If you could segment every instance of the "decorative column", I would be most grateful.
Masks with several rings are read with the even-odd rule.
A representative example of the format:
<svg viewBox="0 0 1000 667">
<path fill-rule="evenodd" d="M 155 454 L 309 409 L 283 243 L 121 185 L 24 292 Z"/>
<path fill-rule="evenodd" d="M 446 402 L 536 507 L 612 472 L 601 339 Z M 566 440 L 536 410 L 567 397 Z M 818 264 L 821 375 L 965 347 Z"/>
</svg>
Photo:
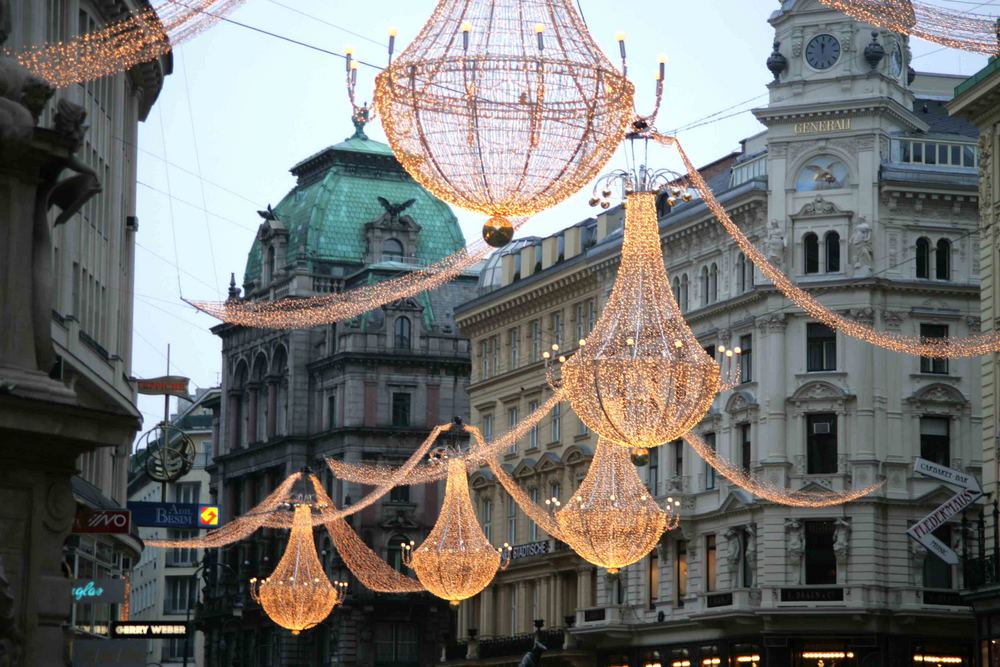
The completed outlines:
<svg viewBox="0 0 1000 667">
<path fill-rule="evenodd" d="M 276 434 L 277 412 L 278 384 L 280 377 L 274 376 L 268 376 L 266 380 L 267 386 L 267 409 L 266 432 L 266 440 L 269 441 L 274 438 Z"/>
<path fill-rule="evenodd" d="M 258 426 L 258 395 L 261 384 L 256 383 L 248 383 L 249 400 L 247 420 L 247 445 L 253 444 L 259 441 L 257 428 Z"/>
<path fill-rule="evenodd" d="M 240 435 L 241 430 L 240 417 L 242 394 L 240 390 L 234 389 L 229 391 L 227 399 L 228 403 L 226 442 L 226 448 L 227 452 L 232 452 L 241 446 Z"/>
</svg>

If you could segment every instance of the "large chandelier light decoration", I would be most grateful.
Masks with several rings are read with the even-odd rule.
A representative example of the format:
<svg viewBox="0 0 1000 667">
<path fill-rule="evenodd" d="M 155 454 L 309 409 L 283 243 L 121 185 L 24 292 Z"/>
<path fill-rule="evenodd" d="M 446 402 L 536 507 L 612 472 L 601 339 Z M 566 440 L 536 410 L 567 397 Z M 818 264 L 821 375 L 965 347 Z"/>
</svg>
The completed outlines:
<svg viewBox="0 0 1000 667">
<path fill-rule="evenodd" d="M 729 216 L 691 161 L 676 138 L 652 132 L 648 135 L 663 144 L 674 148 L 682 160 L 693 188 L 697 191 L 708 208 L 749 259 L 773 284 L 781 292 L 810 316 L 845 334 L 875 346 L 901 353 L 917 356 L 937 358 L 957 358 L 981 356 L 1000 351 L 1000 333 L 986 333 L 960 338 L 925 339 L 918 336 L 911 336 L 882 332 L 836 313 L 824 306 L 805 290 L 800 288 L 778 268 L 771 263 Z"/>
<path fill-rule="evenodd" d="M 343 599 L 347 583 L 329 581 L 317 554 L 313 537 L 312 508 L 308 505 L 302 504 L 295 507 L 293 524 L 287 547 L 274 572 L 264 580 L 251 579 L 250 591 L 254 600 L 260 603 L 268 617 L 278 625 L 289 630 L 296 635 L 321 623 Z"/>
<path fill-rule="evenodd" d="M 413 570 L 423 586 L 433 594 L 456 605 L 462 600 L 476 595 L 490 583 L 498 570 L 506 567 L 510 559 L 511 550 L 509 544 L 499 548 L 494 548 L 483 532 L 476 517 L 469 493 L 467 473 L 464 463 L 458 456 L 446 460 L 448 473 L 444 500 L 436 523 L 421 545 L 413 549 L 413 543 L 400 545 L 404 551 L 404 562 Z"/>
<path fill-rule="evenodd" d="M 181 42 L 194 36 L 213 25 L 223 16 L 243 4 L 243 0 L 193 0 L 182 2 L 174 0 L 163 0 L 152 7 L 136 11 L 99 29 L 64 41 L 40 44 L 28 48 L 14 55 L 18 62 L 36 76 L 57 87 L 64 87 L 125 71 L 136 65 L 162 56 Z"/>
<path fill-rule="evenodd" d="M 656 210 L 656 193 L 649 187 L 627 193 L 624 237 L 618 275 L 606 306 L 585 344 L 561 366 L 562 385 L 575 413 L 587 426 L 608 441 L 626 447 L 649 448 L 679 438 L 701 421 L 721 388 L 720 364 L 705 352 L 686 323 L 672 293 L 663 260 Z"/>
<path fill-rule="evenodd" d="M 441 0 L 415 40 L 377 77 L 375 103 L 394 152 L 407 171 L 422 185 L 448 203 L 489 215 L 483 235 L 491 244 L 502 246 L 511 238 L 509 218 L 530 215 L 561 202 L 592 180 L 614 154 L 632 118 L 633 86 L 598 49 L 569 0 Z"/>
<path fill-rule="evenodd" d="M 992 55 L 997 55 L 1000 49 L 995 17 L 952 9 L 925 2 L 908 0 L 819 0 L 824 4 L 851 17 L 890 31 L 907 34 L 952 48 Z M 981 7 L 989 4 L 984 2 L 977 5 Z"/>
</svg>

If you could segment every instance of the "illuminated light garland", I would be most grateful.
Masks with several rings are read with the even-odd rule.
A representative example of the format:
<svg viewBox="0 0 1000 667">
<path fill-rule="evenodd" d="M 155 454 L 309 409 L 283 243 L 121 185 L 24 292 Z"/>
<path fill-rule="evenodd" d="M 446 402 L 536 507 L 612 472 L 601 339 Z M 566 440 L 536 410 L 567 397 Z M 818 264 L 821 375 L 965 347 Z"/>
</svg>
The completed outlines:
<svg viewBox="0 0 1000 667">
<path fill-rule="evenodd" d="M 797 286 L 760 251 L 756 247 L 728 215 L 724 207 L 719 203 L 703 178 L 691 162 L 676 138 L 652 133 L 651 138 L 676 149 L 688 171 L 688 177 L 706 205 L 743 252 L 774 286 L 811 317 L 845 334 L 875 346 L 901 353 L 917 356 L 937 358 L 959 358 L 981 356 L 1000 351 L 1000 333 L 985 333 L 961 338 L 923 339 L 919 337 L 882 332 L 829 310 L 807 292 Z"/>
<path fill-rule="evenodd" d="M 433 264 L 403 276 L 333 294 L 301 298 L 285 298 L 278 300 L 247 300 L 233 299 L 223 302 L 184 300 L 195 308 L 224 322 L 253 328 L 274 329 L 290 329 L 307 328 L 329 324 L 358 316 L 388 303 L 436 289 L 468 270 L 495 249 L 481 240 Z M 521 219 L 514 222 L 515 230 L 523 225 L 525 220 Z"/>
<path fill-rule="evenodd" d="M 393 151 L 406 170 L 423 186 L 448 203 L 501 218 L 526 216 L 556 205 L 586 185 L 612 157 L 632 118 L 634 87 L 599 50 L 569 0 L 441 0 L 415 40 L 376 79 L 375 103 Z"/>
<path fill-rule="evenodd" d="M 296 635 L 321 623 L 343 599 L 347 584 L 342 582 L 330 582 L 318 557 L 314 541 L 310 505 L 297 505 L 294 510 L 294 519 L 287 547 L 274 572 L 267 578 L 260 580 L 254 578 L 250 580 L 250 591 L 254 600 L 260 603 L 268 617 L 278 625 L 287 629 Z"/>
<path fill-rule="evenodd" d="M 819 0 L 824 4 L 851 17 L 890 31 L 907 34 L 948 47 L 991 55 L 1000 53 L 997 30 L 996 19 L 983 15 L 977 15 L 933 5 L 926 2 L 913 2 L 909 0 Z"/>
<path fill-rule="evenodd" d="M 65 41 L 35 45 L 13 55 L 21 65 L 38 77 L 57 87 L 64 87 L 117 73 L 166 54 L 179 43 L 196 35 L 214 24 L 224 15 L 241 5 L 244 0 L 190 0 L 189 4 L 174 0 L 166 0 L 155 7 L 134 12 L 97 30 L 74 37 Z"/>
<path fill-rule="evenodd" d="M 445 479 L 447 475 L 447 467 L 437 462 L 432 462 L 411 468 L 401 473 L 401 467 L 389 466 L 382 464 L 365 464 L 349 463 L 329 458 L 325 461 L 338 479 L 373 486 L 391 481 L 397 486 L 419 484 Z M 487 464 L 490 459 L 506 450 L 523 438 L 551 412 L 555 405 L 565 399 L 562 390 L 557 390 L 533 412 L 526 416 L 512 429 L 488 442 L 484 440 L 481 433 L 474 427 L 466 425 L 465 430 L 474 434 L 474 445 L 469 453 L 464 456 L 467 469 L 470 473 L 481 466 Z"/>
<path fill-rule="evenodd" d="M 404 562 L 413 570 L 423 586 L 433 594 L 456 605 L 461 601 L 477 594 L 489 585 L 498 570 L 506 567 L 510 559 L 510 546 L 505 544 L 501 549 L 494 548 L 483 532 L 475 515 L 469 492 L 466 467 L 460 457 L 448 459 L 448 474 L 444 499 L 438 519 L 423 543 L 414 549 L 411 544 L 403 544 Z"/>
<path fill-rule="evenodd" d="M 845 492 L 803 491 L 791 491 L 763 481 L 754 475 L 719 455 L 694 432 L 686 434 L 683 438 L 702 459 L 729 481 L 741 488 L 759 497 L 781 505 L 804 508 L 818 508 L 835 506 L 848 503 L 866 496 L 882 487 L 885 481 L 878 482 L 866 487 Z"/>
<path fill-rule="evenodd" d="M 561 366 L 562 384 L 573 409 L 583 423 L 606 440 L 627 447 L 655 447 L 682 436 L 702 420 L 721 388 L 720 365 L 706 354 L 685 321 L 673 295 L 663 261 L 656 209 L 656 193 L 651 191 L 631 192 L 626 196 L 626 215 L 621 261 L 611 295 L 585 345 Z"/>
</svg>

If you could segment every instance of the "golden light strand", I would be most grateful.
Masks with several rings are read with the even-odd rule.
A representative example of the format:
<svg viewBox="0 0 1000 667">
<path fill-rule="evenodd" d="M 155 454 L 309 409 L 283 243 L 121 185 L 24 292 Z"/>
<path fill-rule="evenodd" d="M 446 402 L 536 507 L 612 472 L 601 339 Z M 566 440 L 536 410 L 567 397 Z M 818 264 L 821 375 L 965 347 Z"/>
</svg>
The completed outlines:
<svg viewBox="0 0 1000 667">
<path fill-rule="evenodd" d="M 484 534 L 475 515 L 469 492 L 466 468 L 463 461 L 458 457 L 447 460 L 448 474 L 444 499 L 437 522 L 421 545 L 413 549 L 411 544 L 403 545 L 405 561 L 414 571 L 420 581 L 429 592 L 456 605 L 461 601 L 479 593 L 491 582 L 497 571 L 509 561 L 510 547 L 494 548 Z"/>
<path fill-rule="evenodd" d="M 274 571 L 269 577 L 261 580 L 254 578 L 250 580 L 250 591 L 254 600 L 259 602 L 267 616 L 278 625 L 287 629 L 296 635 L 321 623 L 343 599 L 347 583 L 337 582 L 331 584 L 318 557 L 313 536 L 313 526 L 310 505 L 297 505 L 294 510 L 294 519 L 288 543 L 282 557 Z"/>
<path fill-rule="evenodd" d="M 699 456 L 724 477 L 737 486 L 761 498 L 782 505 L 804 508 L 819 508 L 845 504 L 868 495 L 883 486 L 884 482 L 878 482 L 866 487 L 845 492 L 793 491 L 765 482 L 719 455 L 693 432 L 683 436 L 685 440 Z"/>
<path fill-rule="evenodd" d="M 246 300 L 234 299 L 223 302 L 184 300 L 195 308 L 224 322 L 253 328 L 274 329 L 298 329 L 324 325 L 352 318 L 391 302 L 438 288 L 468 270 L 494 250 L 484 241 L 476 241 L 469 246 L 429 266 L 418 269 L 403 276 L 333 294 L 299 298 L 287 298 L 276 300 Z M 519 229 L 526 220 L 515 220 L 514 228 Z"/>
<path fill-rule="evenodd" d="M 806 291 L 797 286 L 761 252 L 753 244 L 727 214 L 676 139 L 653 133 L 652 137 L 661 143 L 676 148 L 686 168 L 693 187 L 697 190 L 708 208 L 755 266 L 773 283 L 775 287 L 810 316 L 847 335 L 884 349 L 916 356 L 940 358 L 957 358 L 981 356 L 1000 351 L 1000 333 L 985 333 L 962 338 L 923 339 L 919 337 L 882 332 L 833 312 L 821 304 Z"/>
<path fill-rule="evenodd" d="M 819 0 L 824 4 L 851 17 L 890 31 L 907 34 L 948 47 L 996 56 L 999 51 L 996 18 L 949 9 L 924 2 L 913 2 L 909 0 Z"/>
<path fill-rule="evenodd" d="M 633 86 L 599 50 L 568 0 L 441 0 L 415 40 L 377 77 L 375 100 L 388 140 L 402 165 L 420 184 L 448 203 L 487 214 L 496 229 L 504 218 L 529 215 L 564 201 L 594 177 L 614 153 L 632 119 Z"/>
<path fill-rule="evenodd" d="M 685 321 L 675 300 L 664 265 L 656 211 L 656 193 L 647 191 L 627 194 L 625 227 L 620 265 L 611 295 L 585 345 L 562 365 L 562 385 L 575 413 L 592 430 L 608 441 L 627 447 L 654 447 L 680 437 L 701 421 L 718 393 L 721 381 L 719 364 L 707 355 Z"/>
</svg>

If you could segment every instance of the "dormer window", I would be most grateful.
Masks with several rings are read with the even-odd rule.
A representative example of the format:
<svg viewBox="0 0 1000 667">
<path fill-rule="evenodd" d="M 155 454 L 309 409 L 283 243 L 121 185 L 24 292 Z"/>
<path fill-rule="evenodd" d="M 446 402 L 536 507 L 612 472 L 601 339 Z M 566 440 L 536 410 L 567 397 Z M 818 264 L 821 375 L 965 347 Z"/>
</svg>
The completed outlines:
<svg viewBox="0 0 1000 667">
<path fill-rule="evenodd" d="M 404 256 L 404 251 L 403 244 L 395 238 L 384 239 L 382 246 L 382 251 L 383 259 L 389 261 L 394 261 L 401 260 Z"/>
</svg>

